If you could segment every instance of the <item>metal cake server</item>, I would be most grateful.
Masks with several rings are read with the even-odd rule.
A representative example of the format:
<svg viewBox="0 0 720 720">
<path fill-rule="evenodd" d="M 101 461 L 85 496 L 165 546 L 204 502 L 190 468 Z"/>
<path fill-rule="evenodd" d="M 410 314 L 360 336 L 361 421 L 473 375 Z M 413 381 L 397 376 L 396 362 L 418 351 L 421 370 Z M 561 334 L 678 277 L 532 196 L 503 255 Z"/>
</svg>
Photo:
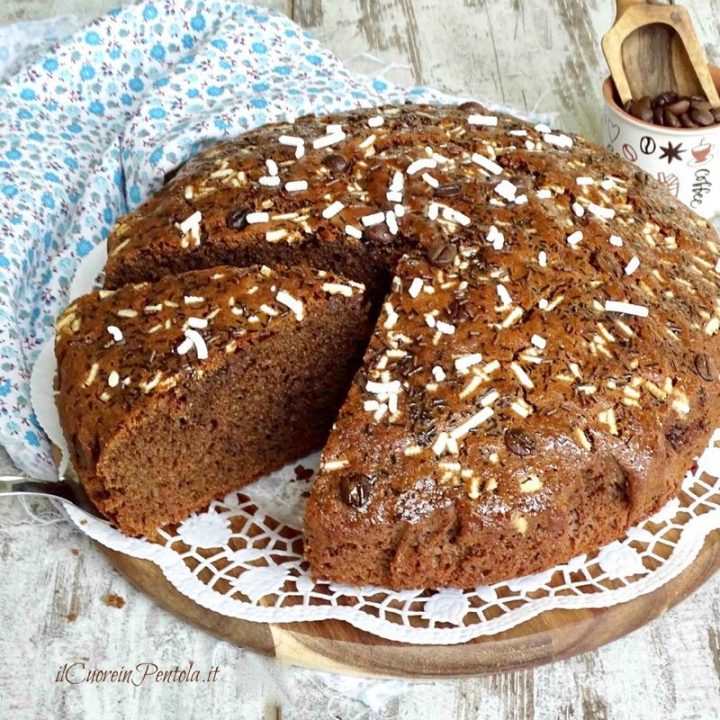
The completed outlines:
<svg viewBox="0 0 720 720">
<path fill-rule="evenodd" d="M 80 486 L 72 481 L 67 473 L 63 479 L 58 481 L 43 481 L 35 480 L 19 475 L 0 476 L 0 497 L 7 496 L 39 496 L 51 499 L 58 498 L 71 503 L 80 509 L 106 521 L 106 519 L 95 507 Z"/>
</svg>

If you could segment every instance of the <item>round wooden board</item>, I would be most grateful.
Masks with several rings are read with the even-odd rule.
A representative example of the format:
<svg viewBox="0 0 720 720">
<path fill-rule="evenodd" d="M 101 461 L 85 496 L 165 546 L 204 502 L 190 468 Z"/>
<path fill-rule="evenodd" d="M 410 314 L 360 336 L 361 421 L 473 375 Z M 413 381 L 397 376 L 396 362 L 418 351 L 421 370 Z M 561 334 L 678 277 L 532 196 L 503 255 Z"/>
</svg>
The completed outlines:
<svg viewBox="0 0 720 720">
<path fill-rule="evenodd" d="M 621 637 L 654 619 L 691 594 L 720 568 L 720 531 L 714 531 L 707 539 L 698 557 L 681 575 L 655 591 L 629 602 L 607 608 L 548 611 L 508 631 L 457 645 L 414 645 L 385 640 L 338 620 L 276 624 L 259 623 L 230 618 L 201 607 L 175 589 L 155 564 L 98 546 L 112 564 L 134 585 L 162 606 L 179 617 L 225 640 L 240 646 L 274 656 L 282 662 L 320 670 L 375 677 L 441 678 L 468 676 L 535 666 L 591 650 Z"/>
</svg>

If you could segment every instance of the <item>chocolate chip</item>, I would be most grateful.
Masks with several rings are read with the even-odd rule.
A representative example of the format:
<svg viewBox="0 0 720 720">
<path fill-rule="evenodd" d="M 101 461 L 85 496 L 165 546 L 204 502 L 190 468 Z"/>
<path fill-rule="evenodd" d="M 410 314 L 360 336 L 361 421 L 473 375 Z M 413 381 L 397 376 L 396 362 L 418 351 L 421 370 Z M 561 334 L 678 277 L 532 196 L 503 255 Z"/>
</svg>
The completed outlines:
<svg viewBox="0 0 720 720">
<path fill-rule="evenodd" d="M 680 451 L 685 444 L 687 428 L 681 425 L 675 424 L 668 429 L 665 434 L 666 439 L 675 451 Z"/>
<path fill-rule="evenodd" d="M 534 452 L 535 444 L 531 435 L 524 431 L 519 429 L 508 429 L 504 435 L 504 440 L 506 448 L 512 453 L 523 458 L 529 456 Z"/>
<path fill-rule="evenodd" d="M 350 507 L 361 508 L 369 501 L 372 488 L 372 484 L 371 480 L 368 476 L 358 473 L 344 476 L 340 482 L 340 495 L 343 502 Z"/>
<path fill-rule="evenodd" d="M 695 354 L 694 363 L 694 367 L 698 375 L 704 380 L 710 382 L 714 381 L 717 375 L 713 362 L 707 354 L 701 353 Z"/>
<path fill-rule="evenodd" d="M 389 242 L 393 236 L 385 223 L 378 223 L 365 229 L 364 234 L 367 239 L 377 242 Z"/>
<path fill-rule="evenodd" d="M 472 101 L 467 101 L 459 105 L 459 109 L 464 112 L 471 113 L 483 113 L 487 111 L 483 106 L 476 102 Z"/>
<path fill-rule="evenodd" d="M 338 153 L 331 153 L 322 159 L 322 164 L 334 173 L 341 173 L 349 166 L 348 160 L 342 155 Z"/>
<path fill-rule="evenodd" d="M 457 252 L 456 248 L 451 244 L 442 240 L 438 240 L 428 247 L 425 252 L 427 259 L 436 266 L 443 266 L 451 264 L 455 259 Z"/>
<path fill-rule="evenodd" d="M 247 216 L 252 211 L 247 207 L 242 207 L 235 210 L 228 214 L 226 221 L 227 227 L 236 230 L 243 230 L 247 225 Z"/>
<path fill-rule="evenodd" d="M 440 197 L 450 197 L 458 195 L 462 189 L 462 185 L 459 181 L 454 181 L 439 185 L 435 190 L 435 194 Z"/>
</svg>

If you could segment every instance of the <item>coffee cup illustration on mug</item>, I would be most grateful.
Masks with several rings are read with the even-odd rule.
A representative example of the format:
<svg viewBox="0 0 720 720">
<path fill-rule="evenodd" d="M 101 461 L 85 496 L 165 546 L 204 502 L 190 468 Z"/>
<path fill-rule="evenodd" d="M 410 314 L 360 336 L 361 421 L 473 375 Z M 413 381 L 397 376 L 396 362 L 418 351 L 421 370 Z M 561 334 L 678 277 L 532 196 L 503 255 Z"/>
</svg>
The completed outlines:
<svg viewBox="0 0 720 720">
<path fill-rule="evenodd" d="M 720 214 L 720 124 L 693 128 L 674 128 L 645 122 L 625 112 L 616 102 L 613 91 L 612 82 L 608 78 L 603 87 L 605 110 L 603 129 L 603 142 L 608 148 L 641 168 L 657 180 L 673 195 L 700 215 L 708 219 Z M 720 80 L 720 70 L 712 68 L 716 80 Z"/>
</svg>

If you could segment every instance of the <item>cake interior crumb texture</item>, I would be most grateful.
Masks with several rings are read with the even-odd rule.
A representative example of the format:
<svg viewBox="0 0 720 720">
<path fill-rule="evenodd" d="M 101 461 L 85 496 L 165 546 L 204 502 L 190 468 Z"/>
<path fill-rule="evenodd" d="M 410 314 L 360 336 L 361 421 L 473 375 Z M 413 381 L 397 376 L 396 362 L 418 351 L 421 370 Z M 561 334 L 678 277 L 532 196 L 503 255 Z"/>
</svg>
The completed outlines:
<svg viewBox="0 0 720 720">
<path fill-rule="evenodd" d="M 305 516 L 305 552 L 315 579 L 396 588 L 469 587 L 538 572 L 618 538 L 677 493 L 684 475 L 720 421 L 720 242 L 714 229 L 638 168 L 587 140 L 495 113 L 471 102 L 458 106 L 406 106 L 366 109 L 269 125 L 210 147 L 178 169 L 157 194 L 118 222 L 109 237 L 105 289 L 73 304 L 58 321 L 59 403 L 62 424 L 81 480 L 100 509 L 129 534 L 149 533 L 160 523 L 180 520 L 212 499 L 322 446 L 321 466 L 311 485 Z"/>
</svg>

